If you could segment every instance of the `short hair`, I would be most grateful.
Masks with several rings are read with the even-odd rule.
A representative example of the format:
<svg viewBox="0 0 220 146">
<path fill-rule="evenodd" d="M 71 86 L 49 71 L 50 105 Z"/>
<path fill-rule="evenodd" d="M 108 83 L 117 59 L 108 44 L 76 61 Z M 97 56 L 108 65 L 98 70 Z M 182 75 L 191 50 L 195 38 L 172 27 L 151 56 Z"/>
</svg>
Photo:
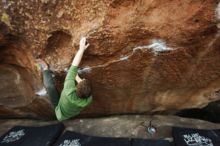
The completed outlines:
<svg viewBox="0 0 220 146">
<path fill-rule="evenodd" d="M 83 79 L 83 80 L 79 82 L 77 86 L 76 93 L 78 97 L 84 99 L 82 98 L 87 98 L 91 96 L 91 84 L 89 80 L 87 79 Z"/>
</svg>

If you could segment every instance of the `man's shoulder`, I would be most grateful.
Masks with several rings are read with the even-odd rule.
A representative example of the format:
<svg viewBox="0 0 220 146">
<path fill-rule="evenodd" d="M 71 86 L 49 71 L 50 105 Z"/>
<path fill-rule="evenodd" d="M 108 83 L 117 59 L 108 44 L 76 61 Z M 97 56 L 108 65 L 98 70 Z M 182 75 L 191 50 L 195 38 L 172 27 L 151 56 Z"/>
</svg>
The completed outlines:
<svg viewBox="0 0 220 146">
<path fill-rule="evenodd" d="M 71 102 L 73 98 L 74 99 L 76 96 L 76 89 L 77 88 L 73 87 L 74 89 L 73 90 L 63 89 L 60 96 L 60 102 L 64 102 L 63 101 L 67 102 Z"/>
</svg>

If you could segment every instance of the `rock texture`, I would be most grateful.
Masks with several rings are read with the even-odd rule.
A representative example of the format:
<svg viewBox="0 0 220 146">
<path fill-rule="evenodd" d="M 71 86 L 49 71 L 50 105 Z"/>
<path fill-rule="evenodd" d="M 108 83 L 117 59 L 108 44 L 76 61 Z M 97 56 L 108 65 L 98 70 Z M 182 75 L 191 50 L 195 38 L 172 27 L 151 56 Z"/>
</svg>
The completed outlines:
<svg viewBox="0 0 220 146">
<path fill-rule="evenodd" d="M 79 72 L 80 76 L 92 80 L 94 103 L 82 113 L 86 115 L 99 115 L 131 113 L 151 113 L 160 112 L 173 113 L 181 109 L 203 107 L 210 102 L 220 99 L 219 95 L 220 85 L 220 39 L 219 35 L 220 5 L 218 0 L 209 0 L 203 1 L 187 0 L 183 1 L 175 0 L 151 0 L 147 1 L 141 0 L 85 0 L 81 1 L 73 0 L 60 1 L 56 0 L 26 1 L 12 1 L 2 0 L 0 7 L 1 22 L 0 27 L 0 77 L 1 81 L 0 90 L 0 115 L 7 116 L 16 116 L 49 117 L 53 116 L 53 111 L 46 97 L 39 97 L 34 94 L 43 88 L 41 77 L 34 64 L 36 58 L 45 59 L 56 74 L 57 88 L 61 90 L 66 71 L 77 50 L 80 37 L 87 36 L 90 46 L 86 52 Z"/>
</svg>

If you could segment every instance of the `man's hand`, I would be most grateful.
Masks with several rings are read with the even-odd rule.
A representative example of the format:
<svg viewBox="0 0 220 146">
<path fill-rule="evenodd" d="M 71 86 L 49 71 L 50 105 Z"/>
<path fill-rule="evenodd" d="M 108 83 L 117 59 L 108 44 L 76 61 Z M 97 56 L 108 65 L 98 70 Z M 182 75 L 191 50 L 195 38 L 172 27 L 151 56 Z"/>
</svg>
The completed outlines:
<svg viewBox="0 0 220 146">
<path fill-rule="evenodd" d="M 90 44 L 86 44 L 86 37 L 82 37 L 80 41 L 80 47 L 75 56 L 72 63 L 73 66 L 77 66 L 78 67 L 80 63 L 84 52 L 87 48 L 89 45 Z"/>
<path fill-rule="evenodd" d="M 86 44 L 86 37 L 82 37 L 80 41 L 80 50 L 83 50 L 84 51 L 88 48 L 89 44 Z"/>
</svg>

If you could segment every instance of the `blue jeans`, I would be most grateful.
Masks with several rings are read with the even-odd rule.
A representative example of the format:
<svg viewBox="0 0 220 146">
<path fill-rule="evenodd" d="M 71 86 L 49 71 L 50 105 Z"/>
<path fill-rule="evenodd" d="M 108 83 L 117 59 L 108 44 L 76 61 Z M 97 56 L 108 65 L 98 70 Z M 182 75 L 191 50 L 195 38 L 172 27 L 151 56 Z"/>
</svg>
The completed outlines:
<svg viewBox="0 0 220 146">
<path fill-rule="evenodd" d="M 49 94 L 49 99 L 51 102 L 54 108 L 58 105 L 59 100 L 60 96 L 55 86 L 55 83 L 52 76 L 52 71 L 48 70 L 45 70 L 43 73 L 43 82 L 48 94 Z"/>
</svg>

